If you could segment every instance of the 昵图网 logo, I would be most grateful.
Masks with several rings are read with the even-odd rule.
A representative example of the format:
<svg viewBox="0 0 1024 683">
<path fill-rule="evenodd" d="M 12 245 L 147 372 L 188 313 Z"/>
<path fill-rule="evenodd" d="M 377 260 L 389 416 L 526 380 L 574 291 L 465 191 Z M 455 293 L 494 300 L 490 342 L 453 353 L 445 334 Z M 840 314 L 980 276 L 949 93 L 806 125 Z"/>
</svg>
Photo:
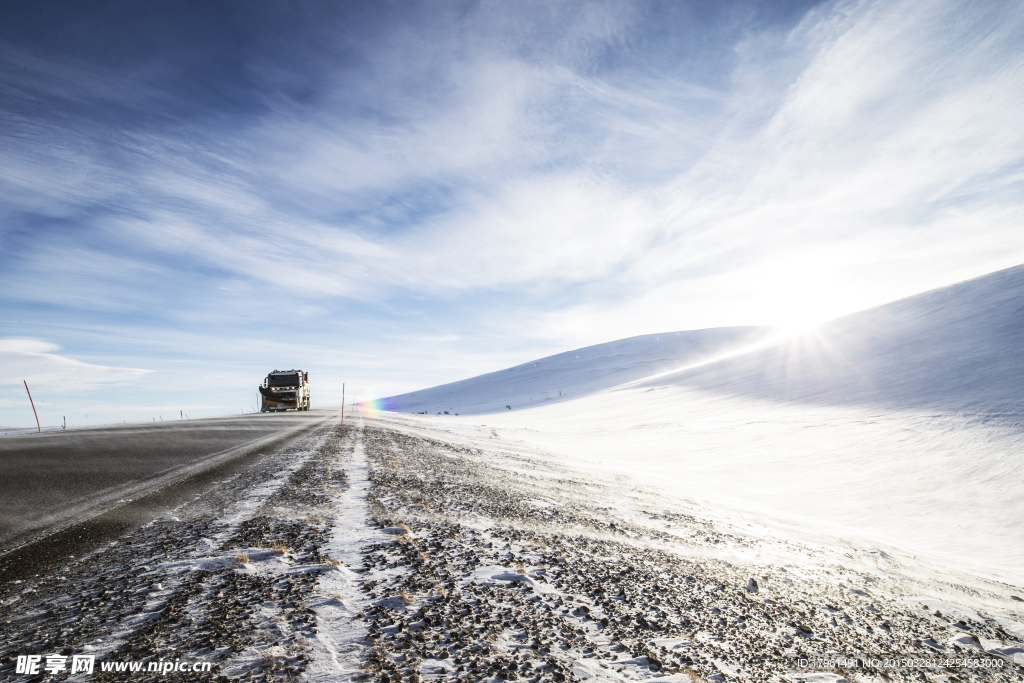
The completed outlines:
<svg viewBox="0 0 1024 683">
<path fill-rule="evenodd" d="M 49 655 L 17 655 L 15 673 L 34 675 L 42 672 L 54 674 L 66 671 L 70 673 L 84 673 L 89 674 L 93 673 L 95 661 L 95 655 L 76 655 L 68 656 L 56 654 Z"/>
</svg>

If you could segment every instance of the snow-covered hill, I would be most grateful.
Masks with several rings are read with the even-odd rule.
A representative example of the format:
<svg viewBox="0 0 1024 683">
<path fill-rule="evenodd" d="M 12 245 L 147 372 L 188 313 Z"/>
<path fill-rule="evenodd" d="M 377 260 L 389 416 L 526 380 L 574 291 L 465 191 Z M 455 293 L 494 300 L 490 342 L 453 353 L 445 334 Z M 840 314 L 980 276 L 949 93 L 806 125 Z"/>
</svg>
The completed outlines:
<svg viewBox="0 0 1024 683">
<path fill-rule="evenodd" d="M 517 409 L 579 397 L 628 382 L 673 370 L 748 346 L 766 338 L 772 330 L 762 327 L 729 327 L 639 336 L 587 347 L 555 355 L 499 371 L 439 386 L 375 401 L 373 407 L 388 411 L 418 413 L 476 414 Z"/>
<path fill-rule="evenodd" d="M 909 298 L 832 321 L 807 334 L 707 366 L 651 380 L 649 386 L 675 384 L 722 393 L 772 400 L 799 401 L 803 403 L 883 406 L 895 409 L 938 409 L 956 412 L 1017 415 L 1024 412 L 1024 265 Z"/>
<path fill-rule="evenodd" d="M 849 539 L 1024 583 L 1024 325 L 1024 267 L 1017 267 L 839 319 L 808 334 L 677 372 L 658 372 L 652 363 L 619 375 L 615 354 L 581 356 L 573 374 L 560 373 L 557 384 L 542 384 L 541 366 L 519 365 L 515 387 L 519 396 L 534 396 L 534 404 L 472 417 L 436 416 L 440 404 L 422 404 L 433 416 L 419 418 L 446 431 L 491 434 L 512 449 L 520 447 L 546 453 L 583 471 L 630 477 L 640 491 L 659 491 L 781 529 L 837 544 Z M 482 413 L 503 399 L 486 391 L 498 387 L 502 372 L 416 393 L 449 401 L 442 408 L 476 405 Z M 535 397 L 560 389 L 573 400 L 538 402 Z M 572 383 L 572 379 L 607 377 L 604 387 Z M 560 354 L 562 366 L 576 354 Z"/>
</svg>

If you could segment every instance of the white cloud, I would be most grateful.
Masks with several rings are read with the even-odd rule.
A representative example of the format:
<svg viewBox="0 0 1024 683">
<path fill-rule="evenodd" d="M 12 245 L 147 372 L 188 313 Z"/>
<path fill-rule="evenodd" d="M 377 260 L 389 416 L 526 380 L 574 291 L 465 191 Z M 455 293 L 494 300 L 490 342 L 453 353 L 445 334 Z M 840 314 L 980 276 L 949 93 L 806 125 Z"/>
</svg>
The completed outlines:
<svg viewBox="0 0 1024 683">
<path fill-rule="evenodd" d="M 797 324 L 831 317 L 1024 262 L 1022 178 L 1024 131 L 1014 120 L 1024 108 L 1024 50 L 1019 40 L 1024 18 L 1020 5 L 914 1 L 899 3 L 839 3 L 819 8 L 788 36 L 756 35 L 740 48 L 736 79 L 744 84 L 761 80 L 773 83 L 773 89 L 741 88 L 732 94 L 733 121 L 698 162 L 667 188 L 646 188 L 647 207 L 667 206 L 661 214 L 646 214 L 661 233 L 639 253 L 626 251 L 617 278 L 622 288 L 619 296 L 577 300 L 563 309 L 537 313 L 539 335 L 573 344 L 678 328 L 738 324 Z"/>
<path fill-rule="evenodd" d="M 41 385 L 59 389 L 79 389 L 90 385 L 117 382 L 128 382 L 150 372 L 149 370 L 95 365 L 52 353 L 59 350 L 59 346 L 43 341 L 27 339 L 9 339 L 0 339 L 0 384 L 13 385 L 28 381 L 31 387 Z"/>
<path fill-rule="evenodd" d="M 41 354 L 59 350 L 59 346 L 45 341 L 30 339 L 0 339 L 0 353 Z"/>
<path fill-rule="evenodd" d="M 635 303 L 658 299 L 657 289 L 692 294 L 680 298 L 680 308 L 699 306 L 721 299 L 699 285 L 711 272 L 729 299 L 720 301 L 721 319 L 769 322 L 790 307 L 796 283 L 803 282 L 833 306 L 809 304 L 808 314 L 837 314 L 1024 261 L 1024 244 L 1018 227 L 1024 215 L 1018 167 L 1024 160 L 1024 131 L 1013 119 L 1024 107 L 1024 52 L 1018 39 L 1024 20 L 1020 6 L 911 1 L 900 3 L 845 3 L 816 10 L 790 36 L 746 46 L 737 73 L 792 69 L 771 100 L 758 90 L 735 92 L 732 109 L 743 113 L 696 166 L 680 177 L 672 191 L 673 201 L 663 218 L 666 240 L 633 262 L 623 281 L 643 283 Z M 747 114 L 758 107 L 769 107 L 770 115 L 758 119 Z"/>
<path fill-rule="evenodd" d="M 355 125 L 324 110 L 283 124 L 270 119 L 251 134 L 277 152 L 266 155 L 288 185 L 342 206 L 380 193 L 399 192 L 431 179 L 463 185 L 435 216 L 413 217 L 407 227 L 367 240 L 368 227 L 306 222 L 291 228 L 268 204 L 260 232 L 178 225 L 151 237 L 156 241 L 179 232 L 185 245 L 205 245 L 204 253 L 229 268 L 283 287 L 369 299 L 412 290 L 430 294 L 617 280 L 640 301 L 669 298 L 652 290 L 704 292 L 699 283 L 713 273 L 733 296 L 731 304 L 712 294 L 703 302 L 732 308 L 726 318 L 757 311 L 776 314 L 764 301 L 791 298 L 795 281 L 834 292 L 834 314 L 879 298 L 874 289 L 898 292 L 937 285 L 931 274 L 937 257 L 949 273 L 973 274 L 1024 260 L 1024 242 L 1011 236 L 1020 214 L 1020 198 L 1001 176 L 1024 158 L 1024 131 L 1013 117 L 1024 108 L 1024 59 L 1015 39 L 1023 13 L 1009 6 L 998 13 L 961 3 L 910 1 L 901 3 L 839 3 L 814 11 L 789 36 L 757 36 L 741 48 L 736 82 L 749 70 L 779 84 L 770 97 L 756 89 L 733 91 L 727 108 L 735 117 L 717 139 L 708 136 L 715 114 L 650 87 L 638 93 L 556 65 L 527 65 L 512 59 L 459 60 L 447 66 L 454 85 L 441 104 L 398 99 L 397 123 Z M 627 153 L 647 153 L 660 142 L 679 152 L 681 168 L 688 167 L 695 145 L 706 145 L 699 160 L 671 183 L 637 187 L 604 164 L 609 140 Z M 568 132 L 556 124 L 564 114 L 577 119 L 584 129 Z M 695 97 L 715 100 L 720 95 L 691 87 Z M 984 226 L 978 218 L 996 212 L 1003 219 Z M 684 140 L 669 131 L 691 129 L 701 132 Z M 870 296 L 854 296 L 850 290 L 867 286 Z M 863 283 L 865 268 L 879 282 Z M 579 156 L 589 141 L 597 151 Z"/>
</svg>

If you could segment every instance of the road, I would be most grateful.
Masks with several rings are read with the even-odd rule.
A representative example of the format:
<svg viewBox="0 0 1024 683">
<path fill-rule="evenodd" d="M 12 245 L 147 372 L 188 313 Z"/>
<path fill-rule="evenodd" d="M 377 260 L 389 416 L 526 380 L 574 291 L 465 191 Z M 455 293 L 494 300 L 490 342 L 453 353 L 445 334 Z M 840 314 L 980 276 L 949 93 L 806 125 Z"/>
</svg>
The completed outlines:
<svg viewBox="0 0 1024 683">
<path fill-rule="evenodd" d="M 152 425 L 128 425 L 0 438 L 0 553 L 79 521 L 152 494 L 156 490 L 191 479 L 269 451 L 335 414 L 330 411 L 307 411 L 156 423 Z"/>
<path fill-rule="evenodd" d="M 341 683 L 520 680 L 541 683 L 586 679 L 611 683 L 722 679 L 763 683 L 785 680 L 922 680 L 921 665 L 937 678 L 1018 683 L 1023 645 L 1017 588 L 848 542 L 809 544 L 763 524 L 712 518 L 709 509 L 576 464 L 475 424 L 462 428 L 443 418 L 358 411 L 347 420 L 310 421 L 261 455 L 234 457 L 234 473 L 215 467 L 35 543 L 14 563 L 0 556 L 0 680 L 19 680 L 18 656 L 95 656 L 96 683 L 119 683 L 140 678 L 112 665 L 202 662 L 213 670 L 184 680 Z M 145 500 L 153 523 L 120 528 L 125 510 Z M 107 534 L 107 541 L 83 552 L 74 543 L 93 532 Z M 160 512 L 152 504 L 163 496 L 176 498 Z"/>
</svg>

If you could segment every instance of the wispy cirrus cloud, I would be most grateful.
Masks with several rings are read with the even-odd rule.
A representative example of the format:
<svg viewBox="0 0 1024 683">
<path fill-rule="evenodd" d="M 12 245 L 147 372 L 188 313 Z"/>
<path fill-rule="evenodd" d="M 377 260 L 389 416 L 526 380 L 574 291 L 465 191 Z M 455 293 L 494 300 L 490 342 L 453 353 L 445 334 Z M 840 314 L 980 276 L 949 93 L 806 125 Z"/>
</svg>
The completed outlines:
<svg viewBox="0 0 1024 683">
<path fill-rule="evenodd" d="M 305 13 L 267 6 L 234 13 L 197 7 L 197 23 L 171 18 L 154 53 L 139 45 L 123 59 L 89 47 L 36 49 L 0 36 L 8 67 L 0 76 L 6 100 L 0 186 L 8 317 L 23 335 L 51 338 L 37 326 L 60 316 L 70 341 L 78 329 L 132 330 L 122 338 L 183 331 L 251 341 L 261 334 L 296 334 L 324 352 L 339 342 L 410 359 L 422 354 L 435 369 L 456 343 L 463 370 L 444 377 L 406 368 L 388 381 L 435 383 L 546 351 L 653 331 L 733 324 L 795 323 L 825 318 L 1024 261 L 1021 221 L 1024 136 L 1014 117 L 1024 104 L 1024 12 L 1017 4 L 906 0 L 785 4 L 654 5 L 634 2 L 508 4 L 483 2 L 392 12 L 370 2 L 357 11 L 311 5 Z M 119 23 L 111 18 L 108 37 L 117 53 Z"/>
<path fill-rule="evenodd" d="M 0 340 L 0 385 L 20 385 L 24 379 L 32 379 L 33 385 L 39 384 L 52 389 L 70 388 L 80 389 L 100 384 L 128 382 L 150 372 L 150 370 L 90 364 L 54 353 L 61 349 L 58 345 L 45 341 L 29 339 L 6 338 Z"/>
</svg>

